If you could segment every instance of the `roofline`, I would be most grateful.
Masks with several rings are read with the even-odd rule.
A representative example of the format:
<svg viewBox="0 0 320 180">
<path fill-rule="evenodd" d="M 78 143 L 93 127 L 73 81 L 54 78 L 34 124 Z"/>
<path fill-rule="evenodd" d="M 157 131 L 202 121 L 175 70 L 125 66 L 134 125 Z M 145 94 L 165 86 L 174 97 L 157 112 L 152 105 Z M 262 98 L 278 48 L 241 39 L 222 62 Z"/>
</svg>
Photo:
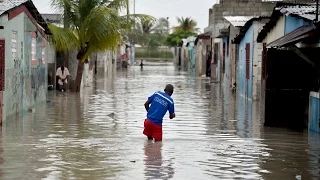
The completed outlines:
<svg viewBox="0 0 320 180">
<path fill-rule="evenodd" d="M 46 34 L 50 34 L 51 33 L 49 29 L 47 24 L 40 13 L 39 13 L 38 9 L 37 9 L 32 1 L 33 0 L 28 0 L 24 2 L 7 10 L 0 14 L 0 16 L 7 14 L 14 10 L 23 6 L 25 6 L 30 13 L 40 26 L 46 30 L 44 31 Z M 36 11 L 33 11 L 34 10 Z"/>
<path fill-rule="evenodd" d="M 266 45 L 267 48 L 272 48 L 276 47 L 277 48 L 285 46 L 288 44 L 294 44 L 300 41 L 305 38 L 310 36 L 310 32 L 312 32 L 316 30 L 316 26 L 314 25 L 305 25 L 301 26 L 287 34 L 271 42 Z M 288 39 L 285 41 L 284 40 L 289 37 L 291 38 L 289 39 Z M 301 31 L 304 30 L 306 31 Z M 283 40 L 284 42 L 282 42 Z"/>
<path fill-rule="evenodd" d="M 265 19 L 269 19 L 272 17 L 268 16 L 258 16 L 260 17 L 255 17 L 250 19 L 250 20 L 245 23 L 245 25 L 240 28 L 239 33 L 232 41 L 233 44 L 239 44 L 243 38 L 250 27 L 252 26 L 253 22 L 258 21 L 260 21 Z"/>
<path fill-rule="evenodd" d="M 262 30 L 259 33 L 256 40 L 258 42 L 262 42 L 265 38 L 271 29 L 273 29 L 273 27 L 275 27 L 280 17 L 284 15 L 284 14 L 279 11 L 281 10 L 277 10 L 275 9 L 282 6 L 291 5 L 289 6 L 296 5 L 306 6 L 311 5 L 315 5 L 315 3 L 294 3 L 278 2 L 276 6 L 274 7 L 273 12 L 269 21 L 264 25 Z M 290 16 L 297 17 L 301 18 L 308 21 L 313 21 L 305 18 L 295 14 L 290 14 Z"/>
</svg>

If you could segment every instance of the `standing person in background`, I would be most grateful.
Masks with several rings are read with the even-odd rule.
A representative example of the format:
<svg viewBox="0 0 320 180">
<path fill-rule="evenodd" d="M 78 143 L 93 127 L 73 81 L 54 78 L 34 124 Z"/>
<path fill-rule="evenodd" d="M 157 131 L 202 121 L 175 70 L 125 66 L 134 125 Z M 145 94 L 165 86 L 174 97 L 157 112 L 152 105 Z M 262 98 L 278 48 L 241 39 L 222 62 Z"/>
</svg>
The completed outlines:
<svg viewBox="0 0 320 180">
<path fill-rule="evenodd" d="M 67 79 L 70 74 L 68 68 L 64 67 L 64 66 L 62 63 L 59 68 L 57 70 L 56 74 L 58 81 L 59 86 L 59 90 L 63 92 L 64 91 L 66 91 Z"/>
</svg>

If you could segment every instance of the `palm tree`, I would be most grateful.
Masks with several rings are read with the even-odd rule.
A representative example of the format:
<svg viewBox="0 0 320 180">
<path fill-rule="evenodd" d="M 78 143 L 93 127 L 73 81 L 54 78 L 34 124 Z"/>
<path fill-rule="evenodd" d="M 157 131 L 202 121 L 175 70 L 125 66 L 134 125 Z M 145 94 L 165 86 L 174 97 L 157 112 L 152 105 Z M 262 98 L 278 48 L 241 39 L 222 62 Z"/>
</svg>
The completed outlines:
<svg viewBox="0 0 320 180">
<path fill-rule="evenodd" d="M 155 29 L 155 33 L 162 33 L 160 34 L 167 32 L 168 34 L 170 24 L 169 23 L 168 18 L 159 18 L 156 25 Z"/>
<path fill-rule="evenodd" d="M 148 20 L 141 20 L 140 24 L 142 32 L 145 34 L 151 34 L 154 30 L 155 22 L 152 20 L 146 19 Z"/>
<path fill-rule="evenodd" d="M 147 15 L 138 14 L 134 15 L 129 15 L 129 0 L 52 0 L 53 6 L 62 11 L 61 13 L 64 19 L 64 27 L 62 28 L 52 24 L 48 25 L 53 35 L 50 37 L 51 41 L 55 46 L 56 50 L 62 52 L 69 52 L 75 48 L 76 48 L 78 52 L 77 56 L 78 62 L 77 73 L 75 83 L 73 90 L 78 92 L 80 89 L 81 82 L 84 64 L 92 54 L 105 51 L 106 50 L 113 50 L 117 47 L 118 43 L 122 41 L 121 33 L 125 32 L 133 26 L 136 19 L 151 20 L 155 18 Z M 121 17 L 120 13 L 122 10 L 126 10 L 126 15 Z"/>
<path fill-rule="evenodd" d="M 196 20 L 195 20 L 190 17 L 186 17 L 188 18 L 180 17 L 182 18 L 177 17 L 177 20 L 179 24 L 178 26 L 174 27 L 174 30 L 177 31 L 181 30 L 184 31 L 199 32 L 199 31 L 201 29 L 197 28 L 197 24 Z"/>
</svg>

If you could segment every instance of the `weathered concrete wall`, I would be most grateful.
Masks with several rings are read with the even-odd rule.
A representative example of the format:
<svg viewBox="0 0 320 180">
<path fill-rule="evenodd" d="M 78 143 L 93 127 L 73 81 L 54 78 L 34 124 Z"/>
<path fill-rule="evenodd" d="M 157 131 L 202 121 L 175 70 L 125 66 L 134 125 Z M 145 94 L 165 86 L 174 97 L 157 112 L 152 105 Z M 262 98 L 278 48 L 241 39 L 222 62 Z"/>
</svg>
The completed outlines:
<svg viewBox="0 0 320 180">
<path fill-rule="evenodd" d="M 47 55 L 46 54 L 47 59 L 47 63 L 48 75 L 48 85 L 53 85 L 55 89 L 56 74 L 56 71 L 58 63 L 57 65 L 56 62 L 56 51 L 54 47 L 51 45 L 49 43 L 46 49 Z"/>
<path fill-rule="evenodd" d="M 205 45 L 203 41 L 204 40 L 199 40 L 197 46 L 195 47 L 196 49 L 196 65 L 195 70 L 196 76 L 202 76 L 203 74 L 203 61 L 205 61 L 205 57 L 203 53 L 205 53 Z"/>
<path fill-rule="evenodd" d="M 221 4 L 215 4 L 212 9 L 213 9 L 211 21 L 209 25 L 214 24 L 213 35 L 213 37 L 217 37 L 219 34 L 219 30 L 223 28 L 228 28 L 229 24 L 229 22 L 224 19 L 223 16 L 267 16 L 271 15 L 272 12 L 275 5 L 275 3 L 265 2 L 258 2 L 255 0 L 249 0 L 245 1 L 237 0 L 226 0 L 221 2 L 219 3 Z"/>
<path fill-rule="evenodd" d="M 47 68 L 45 60 L 46 54 L 45 48 L 47 43 L 45 39 L 44 39 L 39 32 L 37 37 L 34 35 L 36 31 L 36 27 L 24 13 L 22 13 L 9 21 L 5 17 L 1 17 L 2 23 L 6 28 L 0 35 L 1 38 L 5 39 L 6 43 L 6 54 L 5 59 L 6 63 L 4 100 L 3 113 L 4 120 L 9 116 L 17 114 L 34 106 L 35 104 L 46 100 L 47 90 Z M 35 49 L 32 48 L 32 42 L 34 42 Z M 32 55 L 32 51 L 36 51 L 34 55 Z M 15 48 L 16 53 L 13 52 Z"/>
<path fill-rule="evenodd" d="M 285 17 L 283 16 L 284 17 L 280 17 L 275 26 L 267 35 L 263 41 L 263 42 L 268 44 L 269 43 L 283 36 L 284 36 L 285 28 Z"/>
<path fill-rule="evenodd" d="M 69 67 L 68 67 L 70 74 L 70 76 L 68 80 L 68 84 L 69 88 L 67 89 L 69 89 L 74 86 L 75 81 L 77 72 L 78 62 L 77 58 L 76 57 L 78 52 L 77 49 L 75 49 L 71 51 L 68 54 L 69 60 L 68 58 L 69 62 Z"/>
<path fill-rule="evenodd" d="M 231 70 L 230 53 L 230 39 L 229 37 L 225 37 L 223 38 L 222 47 L 222 54 L 223 52 L 223 44 L 225 45 L 224 58 L 224 67 L 221 68 L 223 69 L 224 68 L 223 79 L 223 83 L 226 88 L 230 87 L 231 75 Z M 223 66 L 223 61 L 222 63 L 222 67 Z"/>
<path fill-rule="evenodd" d="M 238 67 L 239 65 L 238 85 L 238 91 L 240 95 L 241 96 L 250 100 L 252 100 L 252 66 L 253 48 L 253 44 L 254 40 L 253 35 L 253 26 L 251 26 L 246 33 L 239 45 L 239 62 Z M 246 44 L 250 44 L 249 53 L 249 58 L 250 62 L 251 63 L 247 64 L 246 49 Z M 249 75 L 249 79 L 247 79 L 247 65 L 249 65 L 248 70 Z"/>
<path fill-rule="evenodd" d="M 257 21 L 253 22 L 252 27 L 253 25 L 253 39 L 254 37 L 253 44 L 253 68 L 252 72 L 253 86 L 252 94 L 253 92 L 253 100 L 255 100 L 259 101 L 261 98 L 262 88 L 261 90 L 262 70 L 262 58 L 263 44 L 261 43 L 257 43 L 257 41 L 256 40 L 259 33 L 263 28 L 263 27 L 267 21 L 268 20 L 264 20 L 260 21 Z"/>
<path fill-rule="evenodd" d="M 238 54 L 237 46 L 236 44 L 232 44 L 232 41 L 236 36 L 239 32 L 239 28 L 234 26 L 230 25 L 229 40 L 230 62 L 230 81 L 231 87 L 236 81 L 237 66 Z"/>
<path fill-rule="evenodd" d="M 116 73 L 116 61 L 115 63 L 116 55 L 116 51 L 114 52 L 110 51 L 107 51 L 103 52 L 97 53 L 97 70 L 98 76 L 103 77 L 110 77 L 115 75 Z"/>
<path fill-rule="evenodd" d="M 94 80 L 97 76 L 104 78 L 111 77 L 115 75 L 116 73 L 116 63 L 115 61 L 116 57 L 116 53 L 108 50 L 104 52 L 102 52 L 96 53 L 91 56 L 88 64 L 85 64 L 82 81 L 82 88 L 88 87 L 92 87 Z M 97 70 L 97 72 L 94 71 Z"/>
<path fill-rule="evenodd" d="M 260 0 L 220 0 L 220 4 L 216 4 L 211 8 L 209 10 L 209 26 L 213 32 L 213 37 L 214 37 L 218 36 L 219 30 L 219 29 L 223 28 L 227 28 L 229 23 L 225 20 L 224 21 L 223 16 L 270 16 L 276 4 L 275 2 L 268 2 Z M 300 1 L 292 0 L 285 0 L 285 2 L 300 3 L 307 3 L 307 2 L 311 3 L 313 1 L 311 0 L 298 0 Z M 208 28 L 205 29 L 208 31 Z"/>
<path fill-rule="evenodd" d="M 24 50 L 25 60 L 26 64 L 25 65 L 25 79 L 26 79 L 25 83 L 25 89 L 28 90 L 29 86 L 28 78 L 30 77 L 31 90 L 31 94 L 27 93 L 25 94 L 27 98 L 27 108 L 32 107 L 36 104 L 40 102 L 45 102 L 47 98 L 47 64 L 43 55 L 45 56 L 45 49 L 47 45 L 47 40 L 38 33 L 38 37 L 36 37 L 36 60 L 32 56 L 32 34 L 29 32 L 34 30 L 35 26 L 27 16 L 26 14 L 24 17 L 26 35 L 25 36 Z M 30 102 L 30 106 L 28 106 L 29 100 L 28 102 L 29 95 L 31 100 Z M 51 58 L 46 58 L 49 59 Z"/>
<path fill-rule="evenodd" d="M 23 55 L 23 51 L 21 51 L 21 42 L 23 48 L 24 36 L 24 16 L 25 15 L 21 14 L 12 19 L 8 21 L 7 15 L 1 16 L 1 22 L 5 29 L 1 31 L 0 35 L 1 39 L 5 39 L 5 88 L 3 94 L 3 120 L 5 121 L 6 117 L 12 115 L 15 111 L 20 112 L 23 108 L 23 104 L 17 102 L 22 102 L 23 95 L 22 90 L 23 92 L 23 68 L 21 67 L 24 63 L 23 56 L 21 59 L 21 55 Z M 13 57 L 12 49 L 12 45 L 13 29 L 17 33 L 16 36 L 16 58 Z"/>
</svg>

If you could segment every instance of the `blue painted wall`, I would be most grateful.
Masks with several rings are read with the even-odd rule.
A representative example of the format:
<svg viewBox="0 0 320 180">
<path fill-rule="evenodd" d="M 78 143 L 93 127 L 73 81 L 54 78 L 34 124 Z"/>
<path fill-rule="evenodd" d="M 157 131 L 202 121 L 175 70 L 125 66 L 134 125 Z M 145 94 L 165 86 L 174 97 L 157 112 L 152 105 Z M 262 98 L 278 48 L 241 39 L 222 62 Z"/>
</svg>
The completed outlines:
<svg viewBox="0 0 320 180">
<path fill-rule="evenodd" d="M 195 62 L 196 64 L 195 50 L 194 43 L 191 43 L 190 41 L 190 45 L 188 47 L 188 53 L 189 59 L 188 57 L 190 64 L 189 68 L 190 68 L 191 75 L 195 75 Z"/>
<path fill-rule="evenodd" d="M 320 105 L 319 101 L 320 101 L 318 98 L 310 96 L 309 103 L 310 103 L 309 112 L 309 131 L 317 132 L 320 133 L 319 123 L 320 113 Z"/>
<path fill-rule="evenodd" d="M 246 97 L 251 100 L 252 98 L 252 76 L 253 50 L 253 44 L 254 40 L 253 35 L 253 26 L 251 26 L 246 33 L 239 45 L 239 61 L 238 65 L 239 70 L 238 79 L 238 83 L 237 83 L 239 95 L 245 97 Z M 250 73 L 249 78 L 247 81 L 246 76 L 246 43 L 250 43 L 250 60 L 249 71 Z"/>
<path fill-rule="evenodd" d="M 312 23 L 311 21 L 307 21 L 303 19 L 297 17 L 287 16 L 286 15 L 285 24 L 285 34 L 287 34 L 300 27 L 304 25 L 311 25 Z"/>
</svg>

